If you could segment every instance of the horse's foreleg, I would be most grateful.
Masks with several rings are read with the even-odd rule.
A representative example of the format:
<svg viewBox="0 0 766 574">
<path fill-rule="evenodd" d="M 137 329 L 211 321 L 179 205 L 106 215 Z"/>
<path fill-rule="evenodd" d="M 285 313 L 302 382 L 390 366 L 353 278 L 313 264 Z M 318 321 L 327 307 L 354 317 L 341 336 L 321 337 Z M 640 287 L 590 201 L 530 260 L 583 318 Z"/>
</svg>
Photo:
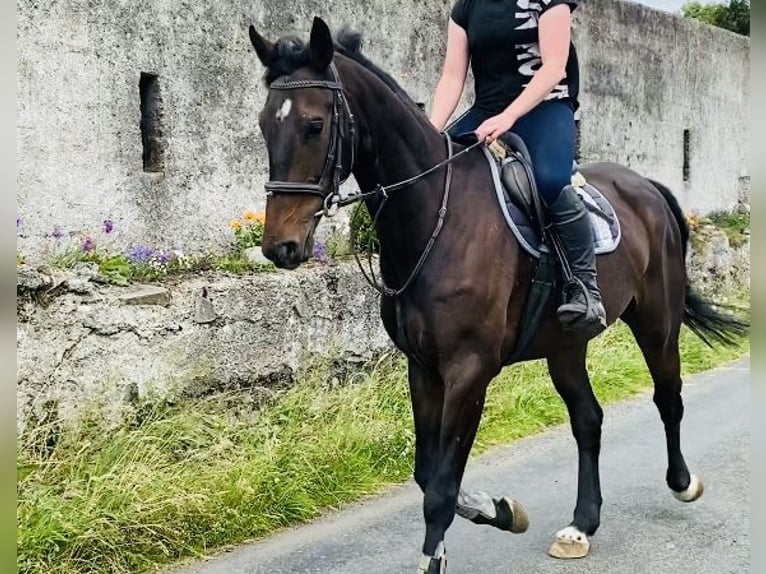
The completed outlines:
<svg viewBox="0 0 766 574">
<path fill-rule="evenodd" d="M 424 493 L 435 470 L 438 461 L 444 390 L 444 385 L 437 375 L 431 373 L 416 363 L 413 359 L 409 359 L 408 368 L 408 374 L 415 429 L 415 460 L 414 479 Z"/>
<path fill-rule="evenodd" d="M 460 485 L 467 460 L 479 423 L 484 403 L 487 385 L 499 369 L 491 369 L 483 358 L 475 354 L 469 354 L 452 360 L 440 370 L 444 384 L 444 395 L 438 453 L 438 462 L 425 490 L 423 510 L 426 526 L 426 532 L 419 572 L 429 574 L 443 572 L 446 566 L 444 543 L 445 532 L 454 519 Z"/>
<path fill-rule="evenodd" d="M 596 532 L 600 522 L 600 510 L 602 502 L 599 475 L 599 457 L 603 412 L 591 388 L 585 364 L 585 359 L 587 346 L 583 344 L 580 348 L 569 349 L 548 357 L 549 372 L 556 388 L 566 404 L 570 417 L 571 425 L 578 449 L 578 483 L 577 500 L 573 520 L 570 525 L 557 533 L 554 541 L 549 550 L 549 554 L 558 558 L 580 558 L 587 555 L 590 544 L 588 537 Z"/>
</svg>

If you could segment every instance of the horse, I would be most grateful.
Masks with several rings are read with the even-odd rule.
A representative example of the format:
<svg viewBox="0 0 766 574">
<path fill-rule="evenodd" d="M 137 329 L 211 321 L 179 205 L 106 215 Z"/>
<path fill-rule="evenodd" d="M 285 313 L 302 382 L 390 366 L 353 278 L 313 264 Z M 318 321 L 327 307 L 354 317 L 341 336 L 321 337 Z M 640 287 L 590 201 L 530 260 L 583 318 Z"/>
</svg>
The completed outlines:
<svg viewBox="0 0 766 574">
<path fill-rule="evenodd" d="M 499 210 L 488 165 L 480 146 L 453 142 L 431 125 L 425 114 L 392 77 L 361 53 L 361 35 L 344 28 L 335 39 L 323 19 L 314 17 L 308 44 L 295 35 L 270 41 L 250 25 L 249 38 L 263 68 L 267 97 L 257 120 L 266 144 L 269 166 L 262 253 L 279 268 L 295 269 L 311 257 L 317 223 L 347 203 L 362 200 L 373 218 L 379 243 L 379 264 L 382 281 L 380 311 L 382 322 L 395 347 L 406 357 L 415 433 L 414 479 L 423 493 L 423 513 L 426 529 L 418 573 L 446 571 L 445 533 L 456 515 L 517 534 L 527 530 L 528 518 L 522 503 L 510 497 L 494 498 L 485 493 L 465 491 L 460 484 L 481 416 L 488 384 L 504 367 L 516 362 L 545 358 L 554 387 L 566 405 L 578 451 L 578 489 L 572 522 L 556 533 L 547 553 L 561 559 L 585 557 L 600 523 L 599 455 L 603 412 L 590 386 L 585 355 L 592 335 L 563 331 L 555 316 L 555 305 L 548 306 L 535 334 L 520 356 L 512 355 L 536 263 L 509 232 Z M 689 471 L 680 447 L 680 426 L 684 410 L 678 339 L 684 323 L 709 344 L 733 344 L 749 325 L 722 311 L 693 290 L 685 268 L 689 229 L 679 204 L 667 187 L 617 163 L 595 163 L 580 166 L 581 173 L 609 199 L 620 222 L 623 235 L 617 249 L 596 259 L 608 325 L 620 319 L 628 325 L 641 350 L 653 380 L 653 398 L 665 428 L 667 443 L 667 485 L 678 500 L 691 503 L 703 494 L 703 481 Z M 361 190 L 351 199 L 340 196 L 339 187 L 352 173 Z"/>
</svg>

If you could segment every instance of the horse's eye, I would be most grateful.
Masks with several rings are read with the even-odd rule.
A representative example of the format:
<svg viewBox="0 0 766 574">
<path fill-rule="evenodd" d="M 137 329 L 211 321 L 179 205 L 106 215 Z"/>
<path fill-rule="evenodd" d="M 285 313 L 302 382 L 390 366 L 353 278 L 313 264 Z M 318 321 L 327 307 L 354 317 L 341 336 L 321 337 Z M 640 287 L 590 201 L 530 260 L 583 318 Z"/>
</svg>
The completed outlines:
<svg viewBox="0 0 766 574">
<path fill-rule="evenodd" d="M 323 131 L 324 121 L 321 119 L 313 119 L 308 122 L 307 127 L 307 136 L 310 137 L 318 135 Z"/>
</svg>

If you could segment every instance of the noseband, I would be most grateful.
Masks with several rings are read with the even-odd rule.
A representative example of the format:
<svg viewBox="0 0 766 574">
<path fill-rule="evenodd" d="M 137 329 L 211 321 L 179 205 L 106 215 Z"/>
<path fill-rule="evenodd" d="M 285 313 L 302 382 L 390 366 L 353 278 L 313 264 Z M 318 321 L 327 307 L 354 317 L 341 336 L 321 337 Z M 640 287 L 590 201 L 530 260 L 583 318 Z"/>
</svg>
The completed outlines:
<svg viewBox="0 0 766 574">
<path fill-rule="evenodd" d="M 330 142 L 319 182 L 314 184 L 300 182 L 270 181 L 265 184 L 267 196 L 282 194 L 305 194 L 319 196 L 323 201 L 323 210 L 317 213 L 329 217 L 335 214 L 340 205 L 340 187 L 349 177 L 353 168 L 355 157 L 355 121 L 340 83 L 334 61 L 329 66 L 331 80 L 285 80 L 273 82 L 268 88 L 276 90 L 288 90 L 308 88 L 320 88 L 332 90 L 333 96 L 333 104 Z M 345 143 L 350 147 L 350 163 L 344 171 L 343 163 L 343 148 Z M 326 195 L 323 184 L 328 178 L 330 182 L 330 191 Z M 341 108 L 343 110 L 345 122 L 341 120 Z"/>
</svg>

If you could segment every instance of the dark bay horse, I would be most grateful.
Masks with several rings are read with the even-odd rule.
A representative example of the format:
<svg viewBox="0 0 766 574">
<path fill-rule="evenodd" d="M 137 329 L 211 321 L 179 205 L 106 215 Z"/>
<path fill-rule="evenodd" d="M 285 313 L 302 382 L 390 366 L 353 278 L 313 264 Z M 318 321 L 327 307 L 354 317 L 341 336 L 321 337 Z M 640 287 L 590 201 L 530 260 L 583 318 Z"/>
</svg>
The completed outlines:
<svg viewBox="0 0 766 574">
<path fill-rule="evenodd" d="M 315 228 L 322 216 L 331 213 L 340 183 L 353 173 L 371 213 L 377 213 L 381 274 L 390 290 L 381 297 L 381 319 L 393 342 L 407 357 L 416 440 L 414 477 L 424 494 L 425 538 L 419 572 L 445 571 L 444 536 L 456 513 L 470 520 L 517 533 L 527 529 L 526 511 L 516 500 L 461 490 L 462 475 L 481 418 L 487 385 L 509 362 L 535 263 L 507 229 L 492 189 L 491 173 L 481 149 L 454 145 L 455 159 L 439 169 L 427 171 L 449 157 L 447 141 L 392 78 L 360 54 L 358 34 L 344 33 L 335 42 L 325 22 L 315 17 L 308 45 L 289 36 L 272 43 L 250 27 L 250 39 L 264 67 L 268 97 L 258 119 L 268 149 L 269 173 L 263 253 L 280 268 L 294 269 L 311 256 Z M 654 398 L 667 436 L 667 484 L 677 499 L 690 503 L 703 493 L 702 481 L 688 471 L 680 446 L 680 425 L 683 413 L 678 337 L 683 322 L 706 341 L 727 344 L 748 325 L 717 310 L 691 290 L 684 265 L 689 233 L 681 207 L 667 188 L 618 164 L 601 163 L 581 167 L 583 175 L 609 198 L 622 224 L 622 240 L 616 251 L 598 257 L 598 276 L 610 325 L 619 318 L 628 324 L 644 356 L 654 382 Z M 567 405 L 579 456 L 577 500 L 571 524 L 555 534 L 549 553 L 560 558 L 584 557 L 600 520 L 601 498 L 598 463 L 603 413 L 590 385 L 586 364 L 587 337 L 561 330 L 552 304 L 521 360 L 545 358 L 554 386 Z M 385 187 L 427 172 L 389 195 Z"/>
</svg>

